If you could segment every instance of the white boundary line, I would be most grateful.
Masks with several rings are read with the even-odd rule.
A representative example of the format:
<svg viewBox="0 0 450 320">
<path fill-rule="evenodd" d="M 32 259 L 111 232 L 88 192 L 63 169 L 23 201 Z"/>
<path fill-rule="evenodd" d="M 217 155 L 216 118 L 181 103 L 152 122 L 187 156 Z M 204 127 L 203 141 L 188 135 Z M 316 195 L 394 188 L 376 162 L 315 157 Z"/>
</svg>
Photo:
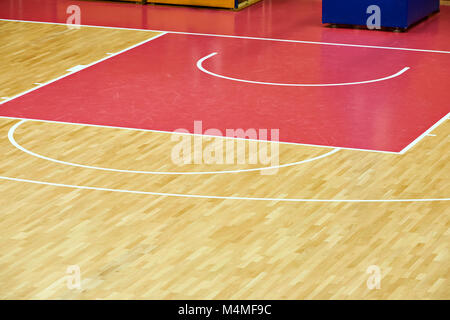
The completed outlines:
<svg viewBox="0 0 450 320">
<path fill-rule="evenodd" d="M 146 195 L 165 196 L 191 198 L 230 200 L 276 201 L 287 202 L 356 202 L 412 202 L 448 201 L 450 198 L 412 199 L 361 200 L 361 199 L 350 200 L 340 199 L 300 199 L 278 198 L 262 198 L 240 197 L 213 196 L 199 195 L 193 195 L 170 193 L 164 193 L 115 189 L 73 185 L 53 183 L 40 181 L 0 176 L 0 179 L 4 180 L 37 184 L 51 186 L 71 188 L 86 190 L 92 190 Z M 330 43 L 306 41 L 263 38 L 236 36 L 219 35 L 194 33 L 167 31 L 110 27 L 90 26 L 82 25 L 85 27 L 93 27 L 113 29 L 135 30 L 157 32 L 163 32 L 163 33 L 127 49 L 121 52 L 126 51 L 146 42 L 168 33 L 194 35 L 248 39 L 275 41 L 314 44 L 343 46 L 352 47 L 375 48 L 380 49 L 397 50 L 449 54 L 450 51 L 429 50 L 421 49 L 387 47 L 360 45 Z M 0 21 L 13 21 L 33 23 L 41 23 L 59 25 L 67 25 L 60 23 L 55 23 L 31 21 L 6 19 L 0 19 Z M 437 127 L 447 116 L 437 123 L 426 132 L 432 131 L 430 129 Z M 107 59 L 120 53 L 120 52 L 95 62 L 97 63 Z M 69 75 L 69 74 L 53 80 L 45 84 L 46 85 Z M 36 121 L 62 123 L 55 121 L 34 120 Z M 22 95 L 41 87 L 38 87 L 21 94 Z M 404 153 L 406 148 L 399 152 Z M 11 117 L 2 117 L 6 119 Z M 12 118 L 16 120 L 21 118 Z M 364 150 L 367 151 L 374 151 L 372 150 Z"/>
<path fill-rule="evenodd" d="M 405 153 L 413 147 L 426 136 L 435 129 L 446 120 L 448 120 L 448 118 L 450 115 L 450 113 L 449 113 L 446 115 L 437 122 L 413 141 L 410 144 L 400 151 L 400 154 L 404 154 Z"/>
<path fill-rule="evenodd" d="M 262 142 L 273 143 L 277 143 L 283 145 L 291 145 L 312 147 L 325 148 L 331 148 L 336 149 L 358 151 L 379 153 L 392 154 L 396 155 L 400 154 L 399 152 L 378 150 L 343 147 L 323 145 L 310 144 L 289 142 L 265 140 L 251 139 L 235 137 L 219 136 L 207 135 L 203 134 L 189 133 L 170 131 L 157 130 L 149 129 L 142 129 L 125 127 L 102 125 L 89 124 L 69 122 L 61 121 L 57 121 L 37 119 L 17 117 L 1 116 L 0 114 L 0 118 L 16 120 L 25 120 L 37 122 L 60 124 L 65 124 L 81 126 L 90 127 L 117 129 L 135 131 L 145 132 L 162 133 L 182 135 L 186 135 L 204 137 L 218 138 L 249 141 Z"/>
<path fill-rule="evenodd" d="M 8 138 L 12 145 L 23 152 L 35 157 L 45 160 L 65 165 L 90 169 L 114 172 L 127 173 L 142 174 L 165 175 L 204 175 L 219 174 L 238 173 L 258 171 L 268 170 L 288 167 L 310 162 L 324 158 L 333 154 L 339 151 L 339 148 L 334 149 L 326 153 L 319 156 L 291 163 L 276 166 L 245 169 L 221 171 L 213 171 L 183 172 L 173 172 L 151 171 L 140 171 L 132 170 L 116 169 L 93 166 L 85 165 L 63 161 L 41 155 L 33 152 L 25 148 L 18 144 L 14 137 L 15 130 L 22 124 L 28 120 L 21 120 L 21 121 L 13 125 L 8 132 Z"/>
<path fill-rule="evenodd" d="M 297 87 L 321 87 L 344 86 L 353 85 L 366 84 L 378 82 L 388 80 L 397 77 L 401 75 L 410 69 L 410 67 L 405 67 L 400 71 L 392 75 L 377 79 L 357 82 L 328 84 L 305 84 L 283 83 L 278 83 L 255 81 L 247 80 L 230 77 L 217 74 L 208 70 L 203 67 L 203 62 L 212 57 L 217 55 L 219 53 L 214 52 L 198 60 L 196 65 L 199 70 L 203 72 L 212 76 L 228 80 L 253 84 L 264 85 L 280 86 Z"/>
<path fill-rule="evenodd" d="M 153 40 L 167 34 L 179 34 L 231 38 L 271 41 L 285 42 L 324 45 L 329 45 L 349 47 L 371 48 L 376 49 L 397 50 L 419 52 L 450 54 L 450 51 L 420 49 L 378 46 L 360 45 L 352 44 L 332 43 L 309 41 L 266 38 L 239 36 L 184 32 L 143 29 L 132 28 L 110 27 L 90 25 L 81 25 L 79 26 L 86 27 L 112 29 L 145 31 L 150 32 L 160 32 L 160 34 L 126 49 L 108 56 L 100 60 L 86 66 L 86 68 L 129 50 L 142 44 Z M 112 128 L 133 130 L 153 132 L 172 133 L 173 135 L 173 132 L 154 130 L 129 128 L 113 126 L 106 126 L 67 122 L 43 120 L 17 117 L 12 117 L 0 116 L 2 118 L 37 121 L 49 123 L 61 123 L 85 126 L 103 127 Z M 392 154 L 403 154 L 409 149 L 408 146 L 399 152 L 353 148 L 308 144 L 282 142 L 278 142 L 281 144 L 287 144 L 316 147 L 337 148 L 345 150 L 351 150 L 383 153 Z M 0 101 L 0 105 L 49 84 L 68 76 L 74 73 L 70 73 L 52 80 L 40 86 L 31 89 L 15 96 L 6 98 L 4 101 Z M 58 23 L 34 21 L 7 19 L 0 19 L 0 21 L 7 21 L 31 23 L 68 26 L 64 23 Z M 441 123 L 436 123 L 432 128 L 440 124 Z M 189 135 L 195 135 L 197 134 L 186 133 Z M 203 137 L 208 135 L 199 135 Z M 250 139 L 244 139 L 251 141 Z M 266 142 L 264 140 L 259 141 Z M 236 139 L 240 138 L 232 138 Z"/>
<path fill-rule="evenodd" d="M 172 34 L 178 34 L 200 36 L 231 38 L 255 40 L 298 43 L 320 45 L 340 46 L 349 47 L 392 50 L 419 52 L 431 53 L 450 54 L 450 51 L 439 50 L 421 49 L 410 48 L 394 47 L 383 46 L 363 45 L 356 44 L 334 43 L 314 41 L 294 40 L 271 38 L 257 37 L 245 36 L 225 35 L 219 34 L 197 33 L 175 31 L 159 30 L 143 29 L 135 28 L 113 27 L 90 25 L 79 25 L 82 27 L 103 28 L 107 29 L 130 30 L 142 31 L 155 32 L 160 32 Z M 0 21 L 27 22 L 25 23 L 37 23 L 55 25 L 61 25 L 66 26 L 68 25 L 65 23 L 43 22 L 37 21 L 19 20 L 13 19 L 0 19 Z"/>
<path fill-rule="evenodd" d="M 95 187 L 74 185 L 55 183 L 33 180 L 0 176 L 1 181 L 2 180 L 21 182 L 43 185 L 69 188 L 85 190 L 92 190 L 123 193 L 145 195 L 162 196 L 186 198 L 229 200 L 239 200 L 262 201 L 293 202 L 312 202 L 331 203 L 335 202 L 352 203 L 369 203 L 392 202 L 427 202 L 446 201 L 450 201 L 450 198 L 439 198 L 417 199 L 370 199 L 366 200 L 360 199 L 311 199 L 289 198 L 272 198 L 250 197 L 224 196 L 196 195 L 186 194 L 140 191 Z"/>
<path fill-rule="evenodd" d="M 151 38 L 116 53 L 107 53 L 108 56 L 86 66 L 82 69 L 75 72 L 69 73 L 36 87 L 21 93 L 12 97 L 5 97 L 6 100 L 0 102 L 0 106 L 5 103 L 49 84 L 55 82 L 72 74 L 78 72 L 96 64 L 134 48 L 140 45 L 158 38 L 166 34 L 171 33 L 177 34 L 179 32 L 161 31 L 156 31 L 143 29 L 122 28 L 80 25 L 86 27 L 128 30 L 133 30 L 153 32 L 160 32 L 162 33 Z M 35 121 L 49 123 L 68 124 L 84 126 L 100 127 L 109 128 L 130 130 L 151 132 L 189 135 L 210 137 L 217 138 L 216 136 L 202 135 L 204 134 L 185 133 L 173 132 L 160 130 L 142 129 L 130 128 L 114 126 L 98 125 L 78 123 L 71 122 L 57 121 L 27 118 L 15 117 L 0 116 L 0 118 Z M 328 148 L 337 148 L 347 150 L 352 150 L 370 152 L 374 152 L 392 154 L 400 154 L 397 152 L 379 150 L 363 149 L 321 145 L 284 142 L 276 142 L 282 144 L 306 146 Z M 0 19 L 0 21 L 10 21 L 32 23 L 40 24 L 41 23 L 46 24 L 67 26 L 68 24 L 31 21 L 20 20 Z M 245 139 L 233 137 L 224 137 L 222 138 L 231 139 L 244 140 L 262 142 L 272 142 L 274 141 L 261 140 Z M 193 34 L 191 35 L 202 35 L 209 36 L 206 34 Z M 190 34 L 192 33 L 180 33 L 183 34 Z M 223 36 L 226 37 L 234 37 L 232 36 Z M 266 40 L 265 38 L 261 38 L 262 40 Z M 217 36 L 215 35 L 208 35 L 211 36 Z"/>
<path fill-rule="evenodd" d="M 101 59 L 91 63 L 82 67 L 84 68 L 78 68 L 78 66 L 68 69 L 69 73 L 67 73 L 61 76 L 42 84 L 11 97 L 5 100 L 0 102 L 0 105 L 15 99 L 31 92 L 48 85 L 76 73 L 86 69 L 92 66 L 111 58 L 130 50 L 139 46 L 146 43 L 156 39 L 166 34 L 167 33 L 161 33 L 149 39 L 140 42 L 125 49 L 115 53 L 107 56 Z"/>
</svg>

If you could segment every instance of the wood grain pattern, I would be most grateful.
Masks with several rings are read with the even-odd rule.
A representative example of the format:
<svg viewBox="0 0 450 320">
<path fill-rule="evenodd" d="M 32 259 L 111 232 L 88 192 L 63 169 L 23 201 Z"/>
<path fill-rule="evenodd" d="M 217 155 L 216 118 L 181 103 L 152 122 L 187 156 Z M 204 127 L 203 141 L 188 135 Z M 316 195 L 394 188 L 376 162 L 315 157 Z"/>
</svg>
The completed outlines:
<svg viewBox="0 0 450 320">
<path fill-rule="evenodd" d="M 183 5 L 204 6 L 216 7 L 229 8 L 234 8 L 235 6 L 235 0 L 122 0 L 124 1 L 140 3 L 149 3 L 172 4 Z"/>
<path fill-rule="evenodd" d="M 118 30 L 87 27 L 81 27 L 77 29 L 71 29 L 63 25 L 54 25 L 5 21 L 0 21 L 0 25 L 2 45 L 0 49 L 0 55 L 5 63 L 0 63 L 0 97 L 10 97 L 35 87 L 35 83 L 44 83 L 68 73 L 68 69 L 78 65 L 86 65 L 106 57 L 108 53 L 115 53 L 154 36 L 159 33 L 144 31 Z"/>
<path fill-rule="evenodd" d="M 238 0 L 238 7 L 236 8 L 235 0 L 120 0 L 123 1 L 132 2 L 144 4 L 171 4 L 180 5 L 199 6 L 203 6 L 234 9 L 242 9 L 263 0 Z"/>
<path fill-rule="evenodd" d="M 0 259 L 0 297 L 6 299 L 347 299 L 449 299 L 449 202 L 367 203 L 294 203 L 235 200 L 180 198 L 64 188 L 0 180 L 0 241 L 2 248 Z M 442 198 L 449 196 L 449 151 L 450 123 L 446 121 L 407 153 L 400 155 L 344 150 L 317 161 L 280 169 L 276 175 L 265 176 L 257 172 L 192 176 L 150 175 L 110 172 L 67 166 L 34 157 L 15 148 L 8 140 L 8 131 L 19 120 L 0 118 L 0 176 L 68 184 L 109 188 L 174 193 L 260 197 L 342 199 Z M 246 165 L 193 165 L 180 167 L 172 163 L 170 156 L 174 143 L 169 134 L 29 121 L 21 125 L 14 134 L 17 142 L 31 151 L 64 161 L 114 168 L 163 171 L 226 170 L 253 167 Z M 7 29 L 9 52 L 1 51 L 2 57 L 15 56 L 17 69 L 22 62 L 22 73 L 6 68 L 0 75 L 2 92 L 13 94 L 27 89 L 41 75 L 46 79 L 60 75 L 66 66 L 50 61 L 29 61 L 43 51 L 42 46 L 29 46 L 30 39 L 49 38 L 45 46 L 55 51 L 50 56 L 60 56 L 59 50 L 69 50 L 61 34 L 67 31 L 56 26 L 4 22 L 0 24 L 1 30 Z M 89 29 L 102 35 L 80 36 L 79 45 L 84 48 L 94 39 L 96 45 L 82 55 L 71 53 L 68 65 L 86 63 L 104 55 L 106 46 L 116 50 L 140 41 L 150 34 L 145 32 Z M 292 162 L 324 154 L 331 149 L 280 144 L 280 164 Z M 69 290 L 66 285 L 66 268 L 77 264 L 81 270 L 82 290 Z M 378 265 L 382 271 L 381 290 L 369 290 L 366 285 L 369 265 Z"/>
</svg>

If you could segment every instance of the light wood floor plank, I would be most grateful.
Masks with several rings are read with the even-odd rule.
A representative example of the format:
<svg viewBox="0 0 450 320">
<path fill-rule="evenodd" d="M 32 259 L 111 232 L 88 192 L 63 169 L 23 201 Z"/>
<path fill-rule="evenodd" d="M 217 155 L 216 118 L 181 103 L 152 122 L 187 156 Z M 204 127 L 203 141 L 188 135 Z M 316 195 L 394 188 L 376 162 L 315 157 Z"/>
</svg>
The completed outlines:
<svg viewBox="0 0 450 320">
<path fill-rule="evenodd" d="M 263 201 L 180 198 L 74 189 L 0 180 L 0 246 L 0 297 L 6 299 L 339 299 L 449 299 L 449 202 L 367 203 L 289 203 L 274 201 Z M 18 120 L 0 118 L 0 176 L 85 186 L 171 193 L 255 197 L 352 199 L 449 198 L 449 148 L 450 124 L 446 121 L 404 155 L 342 150 L 326 158 L 292 167 L 282 168 L 273 176 L 252 172 L 220 175 L 170 176 L 109 172 L 63 165 L 34 157 L 15 148 L 8 139 L 8 131 Z M 29 150 L 55 159 L 95 166 L 148 171 L 229 170 L 251 168 L 255 165 L 193 165 L 179 167 L 171 162 L 170 154 L 174 145 L 169 134 L 29 121 L 22 124 L 15 132 L 15 141 Z M 49 80 L 64 73 L 68 65 L 89 63 L 104 56 L 105 51 L 117 51 L 152 36 L 145 32 L 89 29 L 93 34 L 80 35 L 78 41 L 106 40 L 79 55 L 70 48 L 77 43 L 63 35 L 73 32 L 57 26 L 1 22 L 0 28 L 9 30 L 7 37 L 14 39 L 14 33 L 27 33 L 9 53 L 24 72 L 18 73 L 8 66 L 2 66 L 2 94 L 15 94 L 30 88 L 32 82 Z M 280 145 L 280 164 L 288 163 L 322 155 L 332 149 L 290 145 Z M 60 64 L 44 59 L 33 64 L 28 58 L 32 53 L 19 52 L 16 47 L 40 38 L 39 34 L 47 34 L 42 46 L 30 47 L 37 56 L 47 46 L 57 56 L 68 55 L 69 61 Z M 81 268 L 82 290 L 69 290 L 66 285 L 67 267 L 75 264 Z M 366 271 L 370 265 L 378 265 L 382 271 L 381 290 L 369 290 L 365 284 L 369 276 Z"/>
</svg>

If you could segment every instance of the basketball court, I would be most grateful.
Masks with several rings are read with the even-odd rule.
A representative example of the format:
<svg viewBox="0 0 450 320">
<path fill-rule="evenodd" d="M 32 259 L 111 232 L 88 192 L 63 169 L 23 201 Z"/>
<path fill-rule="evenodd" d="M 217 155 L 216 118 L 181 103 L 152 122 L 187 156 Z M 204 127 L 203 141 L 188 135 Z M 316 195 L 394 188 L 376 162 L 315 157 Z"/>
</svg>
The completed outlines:
<svg viewBox="0 0 450 320">
<path fill-rule="evenodd" d="M 0 297 L 9 299 L 448 299 L 449 192 L 450 6 L 441 3 L 440 11 L 402 33 L 349 28 L 331 28 L 321 24 L 322 0 L 263 0 L 239 11 L 220 9 L 105 1 L 7 0 L 0 2 L 1 71 L 0 76 L 0 202 L 3 209 L 1 222 Z M 381 272 L 380 286 L 373 290 L 367 283 L 373 265 Z M 80 286 L 68 289 L 69 268 L 80 270 Z M 71 5 L 81 9 L 80 25 L 67 24 Z M 174 161 L 175 150 L 188 145 L 185 164 Z M 239 158 L 239 144 L 245 152 L 245 159 Z"/>
</svg>

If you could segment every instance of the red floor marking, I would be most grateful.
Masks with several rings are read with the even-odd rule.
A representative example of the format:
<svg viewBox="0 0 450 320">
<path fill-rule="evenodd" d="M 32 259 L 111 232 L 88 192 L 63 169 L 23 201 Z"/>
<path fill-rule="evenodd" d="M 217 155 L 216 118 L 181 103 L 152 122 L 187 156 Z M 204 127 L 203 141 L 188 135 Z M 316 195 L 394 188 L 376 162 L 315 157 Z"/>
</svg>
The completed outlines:
<svg viewBox="0 0 450 320">
<path fill-rule="evenodd" d="M 450 6 L 441 6 L 441 12 L 410 29 L 407 33 L 373 32 L 365 30 L 341 29 L 333 29 L 324 27 L 321 22 L 321 0 L 264 0 L 241 11 L 222 10 L 190 7 L 159 5 L 142 5 L 131 3 L 108 1 L 41 0 L 1 0 L 0 5 L 0 18 L 61 23 L 66 23 L 68 15 L 66 11 L 69 5 L 78 5 L 81 10 L 81 24 L 102 26 L 202 33 L 246 36 L 330 42 L 415 48 L 450 51 Z"/>
<path fill-rule="evenodd" d="M 285 142 L 399 152 L 431 126 L 448 113 L 450 75 L 445 71 L 450 69 L 450 55 L 386 50 L 275 42 L 172 34 L 169 34 L 55 82 L 0 106 L 0 116 L 15 117 L 167 131 L 185 128 L 193 132 L 194 120 L 203 120 L 203 129 L 216 128 L 221 130 L 241 128 L 280 129 L 280 140 Z M 338 87 L 279 87 L 235 82 L 210 76 L 197 69 L 196 61 L 212 52 L 220 52 L 218 56 L 205 62 L 205 69 L 232 77 L 272 82 L 315 83 L 352 82 L 385 77 L 407 66 L 412 68 L 398 78 L 370 84 Z"/>
</svg>

